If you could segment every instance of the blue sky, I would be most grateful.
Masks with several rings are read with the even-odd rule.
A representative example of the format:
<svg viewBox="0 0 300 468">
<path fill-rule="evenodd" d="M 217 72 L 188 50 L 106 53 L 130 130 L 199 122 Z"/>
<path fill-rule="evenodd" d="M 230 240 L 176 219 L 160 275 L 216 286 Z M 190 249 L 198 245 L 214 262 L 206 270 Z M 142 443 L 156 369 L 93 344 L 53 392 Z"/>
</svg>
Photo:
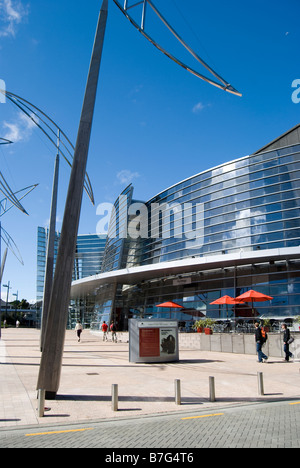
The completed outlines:
<svg viewBox="0 0 300 468">
<path fill-rule="evenodd" d="M 177 182 L 218 164 L 252 153 L 300 122 L 300 105 L 292 102 L 292 81 L 300 78 L 299 55 L 300 33 L 299 24 L 300 0 L 255 0 L 241 2 L 236 0 L 207 2 L 196 0 L 153 0 L 180 34 L 206 62 L 243 94 L 242 98 L 224 92 L 196 78 L 164 56 L 133 28 L 113 2 L 109 0 L 109 12 L 95 115 L 87 170 L 90 176 L 96 199 L 95 208 L 84 195 L 79 234 L 94 233 L 99 219 L 96 213 L 97 204 L 113 201 L 129 182 L 134 182 L 135 198 L 145 200 Z M 68 0 L 0 0 L 0 79 L 5 81 L 7 90 L 23 97 L 41 108 L 62 127 L 75 144 L 87 73 L 101 0 L 74 1 Z M 34 299 L 36 286 L 36 252 L 37 226 L 46 226 L 49 215 L 55 153 L 40 132 L 21 117 L 16 108 L 8 103 L 0 105 L 0 137 L 10 137 L 14 145 L 0 147 L 1 170 L 14 191 L 37 182 L 40 186 L 23 201 L 29 217 L 14 209 L 1 218 L 3 226 L 13 238 L 21 252 L 25 265 L 21 266 L 11 253 L 8 257 L 3 283 L 12 282 L 11 294 L 19 291 L 19 298 Z M 150 14 L 146 23 L 150 34 L 165 47 L 200 72 L 205 72 Z M 58 230 L 61 226 L 70 171 L 62 161 L 59 186 Z"/>
</svg>

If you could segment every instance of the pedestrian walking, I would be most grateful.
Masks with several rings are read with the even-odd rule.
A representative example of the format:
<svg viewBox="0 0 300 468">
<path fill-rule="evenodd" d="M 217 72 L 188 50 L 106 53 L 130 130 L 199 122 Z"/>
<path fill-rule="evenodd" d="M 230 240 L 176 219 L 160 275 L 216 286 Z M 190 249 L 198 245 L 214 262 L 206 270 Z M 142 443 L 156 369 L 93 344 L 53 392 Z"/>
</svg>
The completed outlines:
<svg viewBox="0 0 300 468">
<path fill-rule="evenodd" d="M 117 338 L 116 331 L 117 333 L 117 328 L 114 322 L 112 321 L 111 325 L 110 326 L 110 330 L 112 334 L 112 342 L 117 342 Z"/>
<path fill-rule="evenodd" d="M 285 362 L 289 362 L 289 359 L 293 357 L 293 354 L 290 352 L 289 347 L 290 343 L 291 345 L 291 338 L 290 331 L 285 323 L 283 323 L 281 327 L 283 331 L 283 338 L 284 348 L 285 358 Z"/>
<path fill-rule="evenodd" d="M 262 350 L 262 347 L 265 342 L 263 337 L 261 328 L 259 323 L 255 323 L 255 334 L 256 348 L 258 356 L 258 362 L 263 363 L 263 362 L 268 360 L 268 356 L 265 355 Z"/>
<path fill-rule="evenodd" d="M 107 341 L 108 340 L 107 335 L 108 330 L 108 326 L 104 320 L 102 325 L 101 329 L 102 327 L 103 337 L 103 341 Z"/>
<path fill-rule="evenodd" d="M 80 342 L 81 338 L 82 330 L 83 332 L 83 327 L 80 321 L 81 320 L 77 320 L 77 325 L 76 323 L 75 330 L 78 338 L 78 342 Z"/>
</svg>

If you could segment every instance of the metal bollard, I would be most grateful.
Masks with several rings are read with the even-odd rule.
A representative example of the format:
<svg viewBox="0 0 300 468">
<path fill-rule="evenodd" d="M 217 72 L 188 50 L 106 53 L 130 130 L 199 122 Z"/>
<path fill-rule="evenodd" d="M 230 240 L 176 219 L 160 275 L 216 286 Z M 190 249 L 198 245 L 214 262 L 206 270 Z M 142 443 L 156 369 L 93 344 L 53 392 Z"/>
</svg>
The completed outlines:
<svg viewBox="0 0 300 468">
<path fill-rule="evenodd" d="M 44 417 L 45 405 L 45 397 L 46 391 L 44 390 L 39 389 L 38 392 L 38 417 L 40 418 Z"/>
<path fill-rule="evenodd" d="M 209 400 L 210 402 L 214 402 L 216 401 L 215 392 L 215 378 L 213 377 L 209 377 Z"/>
<path fill-rule="evenodd" d="M 175 385 L 175 404 L 177 405 L 181 405 L 181 381 L 177 379 L 174 381 Z"/>
<path fill-rule="evenodd" d="M 118 411 L 118 386 L 117 384 L 113 384 L 112 387 L 112 411 Z"/>
<path fill-rule="evenodd" d="M 258 372 L 258 392 L 260 396 L 264 396 L 264 389 L 263 374 L 262 372 Z"/>
</svg>

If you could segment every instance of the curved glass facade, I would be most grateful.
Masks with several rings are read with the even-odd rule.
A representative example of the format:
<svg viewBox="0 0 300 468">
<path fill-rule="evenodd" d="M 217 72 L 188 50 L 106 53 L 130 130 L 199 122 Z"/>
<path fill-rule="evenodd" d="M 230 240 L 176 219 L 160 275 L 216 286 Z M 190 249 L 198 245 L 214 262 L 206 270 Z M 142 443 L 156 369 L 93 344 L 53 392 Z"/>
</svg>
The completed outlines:
<svg viewBox="0 0 300 468">
<path fill-rule="evenodd" d="M 167 238 L 151 239 L 144 242 L 137 253 L 138 264 L 147 264 L 175 260 L 197 256 L 205 256 L 243 251 L 299 246 L 300 230 L 300 144 L 291 148 L 268 152 L 240 159 L 199 174 L 174 186 L 158 195 L 147 203 L 149 207 L 154 204 L 168 204 L 168 208 L 177 207 L 183 213 L 185 234 L 178 239 L 175 234 Z M 195 229 L 197 209 L 203 210 L 203 229 Z M 184 213 L 184 204 L 188 204 L 188 214 Z M 185 236 L 194 233 L 196 237 L 189 239 Z M 172 225 L 172 219 L 167 221 Z"/>
<path fill-rule="evenodd" d="M 238 307 L 229 310 L 209 304 L 224 295 L 235 297 L 252 288 L 273 297 L 271 302 L 256 304 L 255 314 L 268 317 L 287 317 L 300 315 L 300 255 L 290 260 L 283 254 L 286 250 L 300 247 L 300 130 L 292 131 L 292 145 L 286 136 L 281 137 L 258 153 L 229 162 L 203 172 L 170 187 L 143 204 L 132 201 L 133 187 L 127 188 L 121 196 L 126 195 L 127 216 L 124 210 L 115 211 L 110 227 L 116 236 L 108 241 L 102 273 L 114 269 L 129 268 L 202 258 L 219 258 L 214 268 L 184 274 L 179 277 L 165 275 L 149 280 L 142 280 L 137 284 L 100 287 L 95 296 L 98 324 L 103 318 L 108 321 L 113 317 L 125 328 L 129 317 L 177 318 L 186 324 L 202 316 L 209 316 L 214 318 L 249 317 L 250 306 Z M 250 260 L 243 265 L 228 264 L 223 268 L 220 258 L 240 253 Z M 170 300 L 184 306 L 185 311 L 177 312 L 158 309 L 157 304 Z M 282 248 L 282 255 L 274 261 L 260 261 L 262 251 L 274 251 Z M 114 227 L 125 220 L 127 229 L 126 234 L 120 237 Z M 107 307 L 104 314 L 104 290 Z M 107 294 L 107 288 L 111 289 L 111 294 Z"/>
<path fill-rule="evenodd" d="M 130 185 L 120 194 L 113 207 L 112 214 L 109 226 L 105 251 L 101 270 L 102 272 L 113 271 L 126 267 L 126 262 L 128 246 L 127 237 L 127 227 L 128 209 L 132 202 L 133 187 Z"/>
</svg>

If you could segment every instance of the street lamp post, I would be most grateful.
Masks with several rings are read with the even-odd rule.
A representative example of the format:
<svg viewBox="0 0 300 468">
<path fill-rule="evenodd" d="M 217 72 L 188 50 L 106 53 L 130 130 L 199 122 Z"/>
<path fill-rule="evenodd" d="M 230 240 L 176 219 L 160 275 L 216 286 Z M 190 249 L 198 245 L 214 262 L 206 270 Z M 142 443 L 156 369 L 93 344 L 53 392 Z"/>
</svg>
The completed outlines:
<svg viewBox="0 0 300 468">
<path fill-rule="evenodd" d="M 12 295 L 16 297 L 15 308 L 15 320 L 17 320 L 17 308 L 18 294 L 18 290 L 17 293 L 13 293 Z"/>
<path fill-rule="evenodd" d="M 3 285 L 4 288 L 7 288 L 7 295 L 6 302 L 5 315 L 4 319 L 7 320 L 7 314 L 8 304 L 9 294 L 9 290 L 13 288 L 10 286 L 10 282 L 9 280 L 7 285 Z"/>
</svg>

